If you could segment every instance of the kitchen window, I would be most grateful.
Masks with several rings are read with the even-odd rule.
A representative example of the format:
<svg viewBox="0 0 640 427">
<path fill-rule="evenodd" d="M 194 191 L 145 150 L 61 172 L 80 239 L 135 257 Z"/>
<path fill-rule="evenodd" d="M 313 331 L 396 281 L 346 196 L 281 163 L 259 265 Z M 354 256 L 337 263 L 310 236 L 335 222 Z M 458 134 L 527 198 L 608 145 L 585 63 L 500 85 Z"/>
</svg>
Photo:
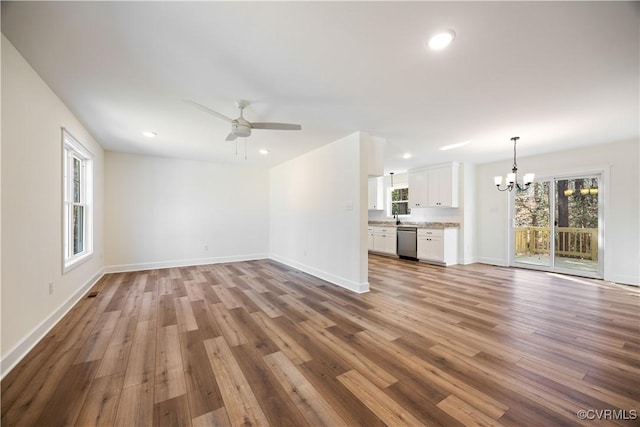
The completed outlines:
<svg viewBox="0 0 640 427">
<path fill-rule="evenodd" d="M 409 205 L 409 187 L 404 187 L 400 188 L 396 187 L 391 189 L 390 206 L 390 215 L 409 215 L 411 212 Z"/>
<path fill-rule="evenodd" d="M 93 190 L 92 156 L 88 150 L 63 128 L 63 234 L 64 273 L 83 261 L 91 257 L 93 250 L 93 217 L 92 212 Z"/>
</svg>

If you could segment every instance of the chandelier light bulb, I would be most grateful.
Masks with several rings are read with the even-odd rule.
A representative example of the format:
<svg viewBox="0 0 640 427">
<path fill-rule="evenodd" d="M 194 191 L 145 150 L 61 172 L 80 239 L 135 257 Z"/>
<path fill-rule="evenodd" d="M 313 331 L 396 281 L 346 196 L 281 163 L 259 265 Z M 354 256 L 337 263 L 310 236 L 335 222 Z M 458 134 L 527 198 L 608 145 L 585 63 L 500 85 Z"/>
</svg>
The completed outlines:
<svg viewBox="0 0 640 427">
<path fill-rule="evenodd" d="M 533 173 L 528 173 L 524 175 L 523 180 L 525 186 L 530 184 L 533 183 L 535 174 Z"/>
<path fill-rule="evenodd" d="M 506 187 L 501 189 L 502 183 L 502 177 L 498 176 L 494 177 L 494 183 L 499 191 L 512 191 L 515 187 L 519 190 L 527 190 L 533 182 L 535 177 L 534 173 L 528 173 L 524 175 L 522 185 L 518 184 L 516 150 L 516 143 L 519 137 L 512 137 L 511 140 L 513 141 L 514 151 L 514 158 L 513 163 L 512 172 L 507 174 L 506 179 Z"/>
</svg>

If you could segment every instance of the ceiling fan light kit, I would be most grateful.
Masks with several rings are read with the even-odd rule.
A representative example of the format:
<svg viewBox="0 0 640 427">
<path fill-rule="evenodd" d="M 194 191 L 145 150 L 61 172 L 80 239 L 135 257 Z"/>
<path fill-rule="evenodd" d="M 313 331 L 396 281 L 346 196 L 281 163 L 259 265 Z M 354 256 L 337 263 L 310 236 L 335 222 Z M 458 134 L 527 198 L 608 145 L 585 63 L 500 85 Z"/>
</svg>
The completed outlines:
<svg viewBox="0 0 640 427">
<path fill-rule="evenodd" d="M 236 139 L 238 137 L 247 137 L 251 135 L 251 125 L 247 122 L 242 122 L 238 120 L 233 122 L 232 121 L 231 132 L 226 139 L 228 141 Z"/>
<path fill-rule="evenodd" d="M 247 137 L 251 135 L 251 130 L 254 129 L 279 130 L 301 130 L 302 128 L 300 124 L 295 124 L 268 122 L 256 122 L 252 123 L 246 120 L 243 116 L 243 111 L 250 103 L 245 100 L 238 100 L 236 105 L 240 111 L 239 117 L 235 119 L 232 119 L 222 114 L 194 101 L 187 101 L 201 110 L 217 117 L 231 123 L 231 130 L 229 134 L 226 138 L 226 141 L 233 141 L 240 137 Z"/>
</svg>

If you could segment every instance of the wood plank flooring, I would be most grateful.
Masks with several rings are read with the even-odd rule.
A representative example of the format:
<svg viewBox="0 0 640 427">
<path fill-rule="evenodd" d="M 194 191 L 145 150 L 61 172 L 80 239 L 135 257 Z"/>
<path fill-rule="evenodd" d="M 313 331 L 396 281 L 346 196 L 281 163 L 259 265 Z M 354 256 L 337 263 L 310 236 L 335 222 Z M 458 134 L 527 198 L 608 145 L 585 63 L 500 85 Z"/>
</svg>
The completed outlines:
<svg viewBox="0 0 640 427">
<path fill-rule="evenodd" d="M 601 426 L 640 425 L 640 289 L 632 287 L 540 272 L 480 265 L 441 267 L 375 256 L 369 256 L 370 293 L 358 295 L 269 260 L 106 275 L 93 289 L 99 296 L 83 300 L 1 381 L 1 421 L 3 426 L 341 426 L 474 426 Z M 586 420 L 577 415 L 585 410 Z"/>
</svg>

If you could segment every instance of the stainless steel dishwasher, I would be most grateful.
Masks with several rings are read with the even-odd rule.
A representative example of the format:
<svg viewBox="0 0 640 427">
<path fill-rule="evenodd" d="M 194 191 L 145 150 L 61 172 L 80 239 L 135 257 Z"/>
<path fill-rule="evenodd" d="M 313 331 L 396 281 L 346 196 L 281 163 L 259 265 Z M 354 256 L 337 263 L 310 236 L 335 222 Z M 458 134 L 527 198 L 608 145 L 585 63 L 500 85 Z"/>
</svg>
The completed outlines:
<svg viewBox="0 0 640 427">
<path fill-rule="evenodd" d="M 417 260 L 417 227 L 397 227 L 397 255 L 401 258 L 405 258 L 415 260 Z"/>
</svg>

